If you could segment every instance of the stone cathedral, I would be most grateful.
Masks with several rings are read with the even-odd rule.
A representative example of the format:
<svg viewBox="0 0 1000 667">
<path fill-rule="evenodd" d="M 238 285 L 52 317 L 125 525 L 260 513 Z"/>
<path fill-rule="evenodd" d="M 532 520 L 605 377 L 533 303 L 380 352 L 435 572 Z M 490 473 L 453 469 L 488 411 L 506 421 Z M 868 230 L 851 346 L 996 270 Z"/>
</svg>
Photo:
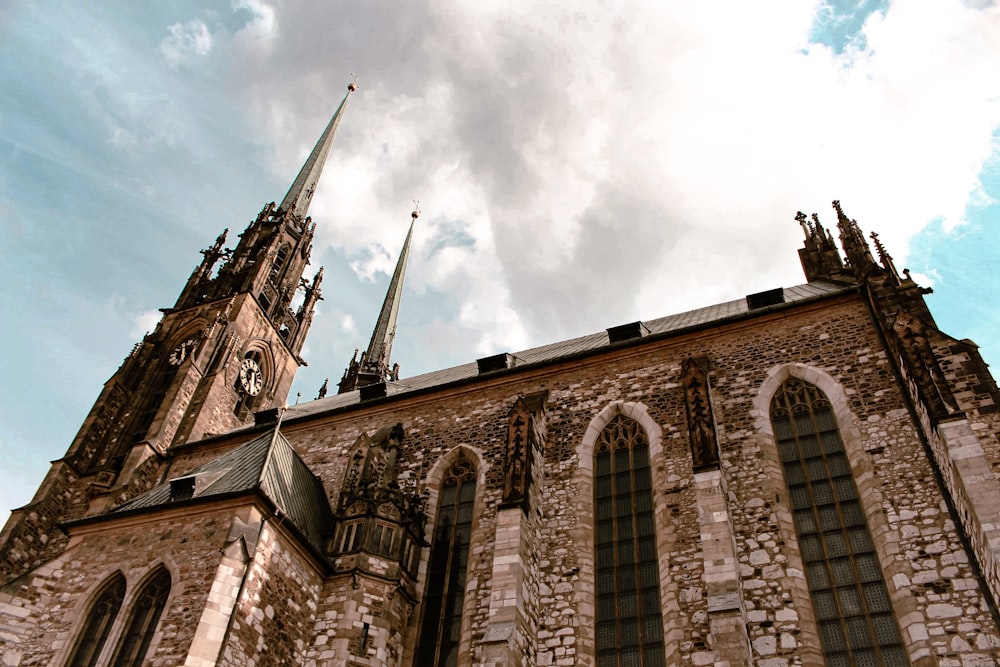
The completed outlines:
<svg viewBox="0 0 1000 667">
<path fill-rule="evenodd" d="M 805 283 L 661 318 L 622 324 L 577 339 L 482 358 L 457 367 L 403 379 L 391 355 L 411 236 L 411 224 L 368 348 L 348 360 L 336 393 L 283 410 L 321 291 L 323 272 L 305 274 L 317 226 L 306 213 L 351 93 L 352 85 L 281 204 L 268 203 L 229 247 L 225 231 L 207 249 L 175 303 L 109 379 L 64 457 L 55 461 L 30 504 L 15 510 L 0 536 L 0 665 L 75 667 L 328 665 L 424 667 L 449 666 L 903 666 L 986 667 L 1000 660 L 1000 453 L 997 387 L 974 344 L 938 330 L 921 287 L 834 201 L 835 225 L 799 214 Z"/>
</svg>

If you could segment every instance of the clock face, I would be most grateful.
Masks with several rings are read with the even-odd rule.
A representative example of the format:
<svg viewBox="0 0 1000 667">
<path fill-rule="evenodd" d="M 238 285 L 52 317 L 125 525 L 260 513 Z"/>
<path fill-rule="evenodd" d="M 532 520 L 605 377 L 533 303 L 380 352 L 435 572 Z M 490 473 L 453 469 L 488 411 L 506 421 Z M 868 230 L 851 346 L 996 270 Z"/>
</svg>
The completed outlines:
<svg viewBox="0 0 1000 667">
<path fill-rule="evenodd" d="M 260 392 L 263 382 L 263 375 L 260 367 L 256 361 L 250 358 L 247 358 L 242 361 L 240 368 L 240 382 L 242 387 L 247 394 L 251 396 L 256 396 Z"/>
<path fill-rule="evenodd" d="M 194 337 L 183 342 L 176 348 L 172 351 L 169 357 L 169 362 L 174 365 L 181 365 L 196 349 L 199 340 Z"/>
</svg>

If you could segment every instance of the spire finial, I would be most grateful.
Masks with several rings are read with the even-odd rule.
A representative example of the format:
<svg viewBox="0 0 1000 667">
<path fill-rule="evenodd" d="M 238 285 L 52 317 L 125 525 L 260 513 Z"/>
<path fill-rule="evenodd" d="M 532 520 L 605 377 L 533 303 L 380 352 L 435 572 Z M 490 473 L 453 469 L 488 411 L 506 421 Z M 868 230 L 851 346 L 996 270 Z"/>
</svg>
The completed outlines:
<svg viewBox="0 0 1000 667">
<path fill-rule="evenodd" d="M 414 209 L 411 213 L 411 217 L 414 221 L 419 217 L 421 213 L 418 200 L 413 200 L 414 204 Z"/>
<path fill-rule="evenodd" d="M 874 231 L 870 233 L 870 237 L 873 241 L 882 267 L 891 273 L 898 283 L 899 281 L 899 275 L 894 265 L 893 259 L 880 240 L 879 235 Z"/>
<path fill-rule="evenodd" d="M 349 97 L 357 88 L 356 82 L 352 81 L 348 86 L 348 91 L 334 113 L 292 185 L 281 203 L 279 209 L 286 214 L 294 214 L 300 218 L 305 218 L 310 202 L 315 191 L 334 138 L 344 112 Z"/>
<path fill-rule="evenodd" d="M 356 74 L 352 72 L 351 74 L 352 80 L 347 87 L 349 92 L 353 92 L 357 90 L 358 86 L 357 82 L 358 78 Z"/>
<path fill-rule="evenodd" d="M 867 243 L 856 220 L 852 220 L 847 217 L 842 208 L 839 200 L 834 200 L 832 204 L 838 216 L 838 228 L 840 232 L 841 245 L 847 257 L 848 263 L 858 279 L 864 279 L 873 269 L 877 268 Z"/>
<path fill-rule="evenodd" d="M 845 225 L 850 225 L 851 221 L 847 217 L 842 208 L 839 200 L 833 200 L 832 204 L 837 214 L 838 218 L 838 226 Z"/>
<path fill-rule="evenodd" d="M 807 221 L 807 217 L 802 211 L 798 211 L 795 217 L 795 219 L 800 225 L 806 238 L 807 242 L 813 237 L 812 230 Z"/>
</svg>

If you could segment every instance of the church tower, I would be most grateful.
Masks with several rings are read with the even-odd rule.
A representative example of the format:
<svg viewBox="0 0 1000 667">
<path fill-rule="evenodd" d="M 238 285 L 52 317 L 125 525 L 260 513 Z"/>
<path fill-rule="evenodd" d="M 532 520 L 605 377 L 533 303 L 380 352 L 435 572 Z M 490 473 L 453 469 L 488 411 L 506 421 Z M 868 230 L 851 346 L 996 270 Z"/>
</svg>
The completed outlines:
<svg viewBox="0 0 1000 667">
<path fill-rule="evenodd" d="M 32 535 L 48 533 L 43 527 L 99 512 L 149 488 L 158 481 L 161 465 L 171 447 L 236 428 L 253 421 L 254 412 L 283 405 L 298 367 L 306 363 L 299 355 L 321 295 L 322 268 L 309 279 L 302 277 L 309 263 L 316 226 L 306 214 L 349 99 L 356 86 L 353 82 L 279 206 L 269 202 L 243 232 L 234 248 L 224 248 L 228 229 L 207 249 L 173 306 L 165 309 L 156 329 L 137 344 L 105 386 L 64 457 L 55 462 L 30 505 L 15 511 L 0 537 L 0 561 L 6 564 L 0 576 L 32 567 L 47 550 L 43 544 L 31 544 Z"/>
<path fill-rule="evenodd" d="M 398 312 L 401 300 L 406 266 L 414 224 L 419 216 L 419 210 L 415 209 L 411 214 L 411 223 L 403 245 L 378 318 L 369 346 L 359 359 L 356 351 L 338 385 L 338 394 L 389 381 L 399 380 L 399 364 L 390 365 L 392 345 L 396 331 Z"/>
</svg>

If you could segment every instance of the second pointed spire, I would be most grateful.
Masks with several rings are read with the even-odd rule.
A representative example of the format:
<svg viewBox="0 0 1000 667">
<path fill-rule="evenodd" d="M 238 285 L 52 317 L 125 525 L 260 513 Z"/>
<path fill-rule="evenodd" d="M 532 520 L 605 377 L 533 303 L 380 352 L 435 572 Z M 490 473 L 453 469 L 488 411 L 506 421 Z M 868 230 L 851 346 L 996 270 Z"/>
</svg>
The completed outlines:
<svg viewBox="0 0 1000 667">
<path fill-rule="evenodd" d="M 402 248 L 379 315 L 369 346 L 359 359 L 356 351 L 338 386 L 338 393 L 343 393 L 381 382 L 398 380 L 399 364 L 391 364 L 391 348 L 395 337 L 399 307 L 401 302 L 406 268 L 414 225 L 420 213 L 418 208 L 411 213 L 411 223 Z"/>
</svg>

